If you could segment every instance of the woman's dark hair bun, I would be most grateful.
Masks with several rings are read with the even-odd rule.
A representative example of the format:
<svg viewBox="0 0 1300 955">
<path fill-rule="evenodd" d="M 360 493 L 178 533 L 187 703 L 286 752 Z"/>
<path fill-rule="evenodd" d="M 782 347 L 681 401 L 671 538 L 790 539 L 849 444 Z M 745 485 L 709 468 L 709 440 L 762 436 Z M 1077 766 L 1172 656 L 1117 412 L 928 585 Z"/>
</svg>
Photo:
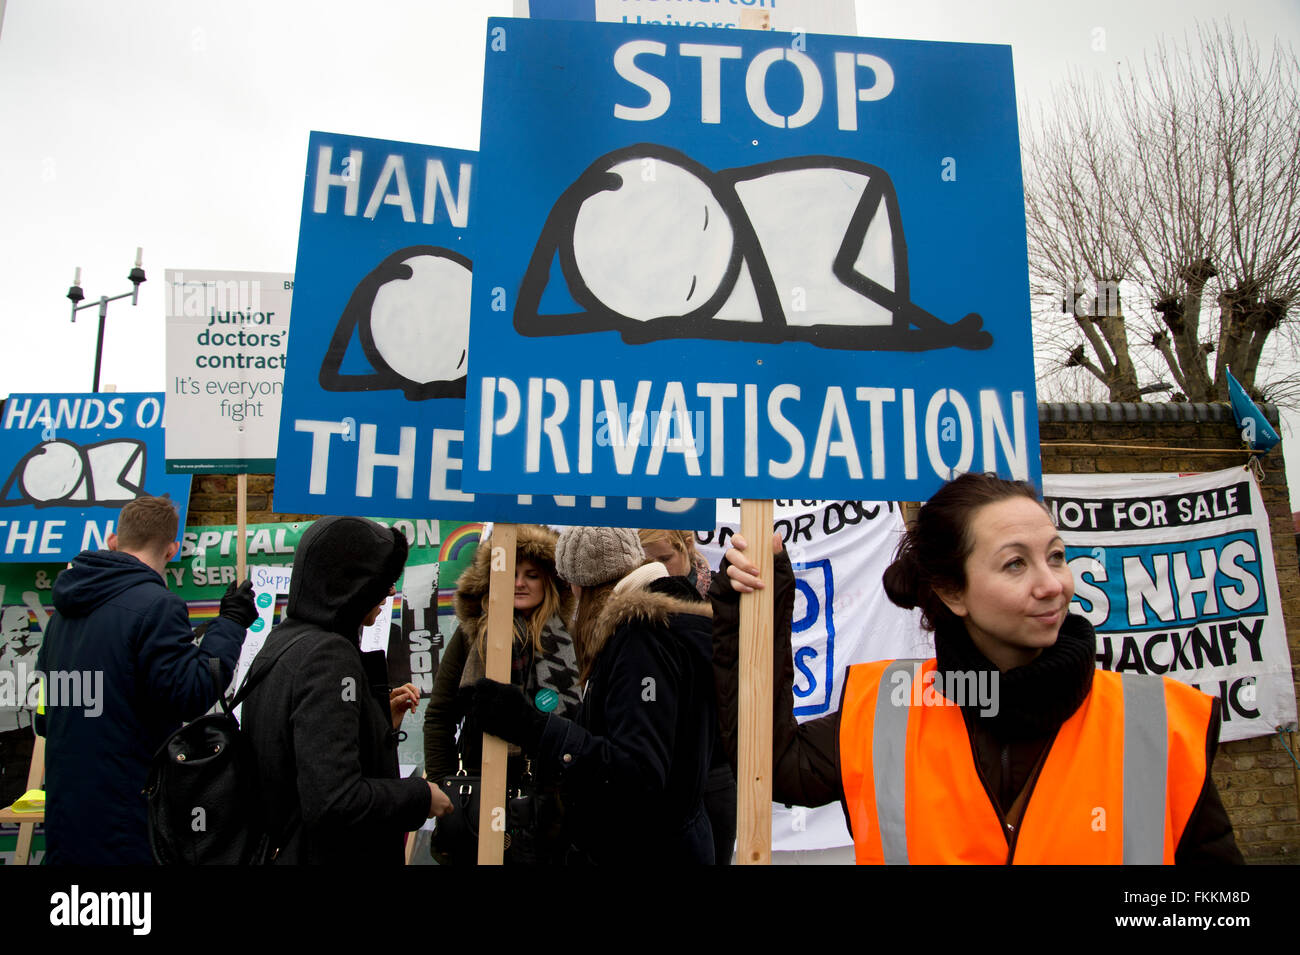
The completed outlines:
<svg viewBox="0 0 1300 955">
<path fill-rule="evenodd" d="M 882 579 L 886 595 L 892 603 L 904 609 L 913 609 L 919 605 L 922 584 L 922 576 L 915 560 L 914 553 L 905 540 L 894 560 L 885 570 Z"/>
</svg>

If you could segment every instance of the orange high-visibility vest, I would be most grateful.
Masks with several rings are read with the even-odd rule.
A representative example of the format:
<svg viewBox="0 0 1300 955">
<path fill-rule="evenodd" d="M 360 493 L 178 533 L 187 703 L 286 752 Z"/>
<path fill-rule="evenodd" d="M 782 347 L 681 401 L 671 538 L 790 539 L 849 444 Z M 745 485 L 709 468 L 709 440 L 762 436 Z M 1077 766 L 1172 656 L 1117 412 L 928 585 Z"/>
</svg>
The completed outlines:
<svg viewBox="0 0 1300 955">
<path fill-rule="evenodd" d="M 1076 712 L 1060 726 L 1024 809 L 1012 859 L 1001 819 L 982 782 L 962 714 L 932 687 L 935 659 L 885 661 L 851 666 L 844 691 L 840 728 L 841 776 L 859 864 L 1004 864 L 1169 864 L 1205 782 L 1207 738 L 1213 699 L 1187 685 L 1161 677 L 1096 671 L 1090 693 Z"/>
</svg>

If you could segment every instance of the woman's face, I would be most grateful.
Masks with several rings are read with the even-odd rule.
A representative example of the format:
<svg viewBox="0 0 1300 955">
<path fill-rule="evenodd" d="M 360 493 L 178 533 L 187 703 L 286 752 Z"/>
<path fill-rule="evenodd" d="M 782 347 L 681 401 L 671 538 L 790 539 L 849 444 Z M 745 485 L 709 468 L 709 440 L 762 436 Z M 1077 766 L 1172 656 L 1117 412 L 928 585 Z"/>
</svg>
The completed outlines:
<svg viewBox="0 0 1300 955">
<path fill-rule="evenodd" d="M 965 563 L 966 587 L 958 594 L 939 595 L 965 625 L 970 636 L 982 653 L 1002 671 L 1028 663 L 1055 642 L 1074 592 L 1074 580 L 1066 562 L 1064 544 L 1043 507 L 1026 497 L 1013 497 L 979 508 L 972 517 L 973 548 Z"/>
<path fill-rule="evenodd" d="M 685 555 L 674 549 L 668 541 L 661 540 L 649 543 L 642 543 L 648 561 L 657 561 L 663 563 L 671 576 L 687 576 L 690 571 Z"/>
<path fill-rule="evenodd" d="M 540 605 L 543 601 L 547 575 L 535 564 L 528 560 L 520 560 L 516 566 L 514 597 L 514 610 L 519 611 L 529 611 Z"/>
</svg>

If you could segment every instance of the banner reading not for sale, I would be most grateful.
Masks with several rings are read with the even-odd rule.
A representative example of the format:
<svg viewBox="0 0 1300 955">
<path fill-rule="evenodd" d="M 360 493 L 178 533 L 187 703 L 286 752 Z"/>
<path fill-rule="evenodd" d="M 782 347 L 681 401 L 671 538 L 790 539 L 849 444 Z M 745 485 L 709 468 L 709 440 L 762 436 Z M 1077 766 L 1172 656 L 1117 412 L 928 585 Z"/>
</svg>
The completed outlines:
<svg viewBox="0 0 1300 955">
<path fill-rule="evenodd" d="M 1168 675 L 1221 699 L 1223 742 L 1269 734 L 1296 721 L 1296 699 L 1267 513 L 1252 473 L 1235 468 L 1192 476 L 1167 475 L 1044 476 L 1044 498 L 1062 534 L 1077 586 L 1071 610 L 1086 617 L 1096 627 L 1098 666 L 1109 670 Z"/>
</svg>

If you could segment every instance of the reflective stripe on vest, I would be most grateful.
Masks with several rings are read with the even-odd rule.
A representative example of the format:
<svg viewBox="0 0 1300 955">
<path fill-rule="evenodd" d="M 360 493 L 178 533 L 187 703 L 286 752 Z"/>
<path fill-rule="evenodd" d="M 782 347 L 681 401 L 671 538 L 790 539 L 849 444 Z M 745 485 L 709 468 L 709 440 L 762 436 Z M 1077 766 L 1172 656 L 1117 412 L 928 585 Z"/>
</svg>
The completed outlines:
<svg viewBox="0 0 1300 955">
<path fill-rule="evenodd" d="M 908 713 L 911 707 L 893 705 L 894 689 L 899 688 L 910 699 L 913 681 L 922 662 L 918 660 L 898 660 L 886 667 L 876 701 L 876 715 L 873 731 L 873 776 L 884 864 L 907 864 L 905 791 Z"/>
<path fill-rule="evenodd" d="M 1135 675 L 1122 680 L 1124 706 L 1123 817 L 1123 864 L 1160 864 L 1163 858 L 1165 785 L 1168 760 L 1167 727 L 1162 677 L 1157 676 Z"/>
<path fill-rule="evenodd" d="M 1021 820 L 1014 862 L 1168 864 L 1204 783 L 1206 734 L 1211 712 L 1211 698 L 1185 685 L 1159 677 L 1096 672 L 1089 698 L 1060 728 L 1040 772 Z M 1000 819 L 981 781 L 961 712 L 932 687 L 935 661 L 897 660 L 851 667 L 840 720 L 841 772 L 859 862 L 892 864 L 953 862 L 998 863 L 1007 861 L 1008 843 Z"/>
</svg>

